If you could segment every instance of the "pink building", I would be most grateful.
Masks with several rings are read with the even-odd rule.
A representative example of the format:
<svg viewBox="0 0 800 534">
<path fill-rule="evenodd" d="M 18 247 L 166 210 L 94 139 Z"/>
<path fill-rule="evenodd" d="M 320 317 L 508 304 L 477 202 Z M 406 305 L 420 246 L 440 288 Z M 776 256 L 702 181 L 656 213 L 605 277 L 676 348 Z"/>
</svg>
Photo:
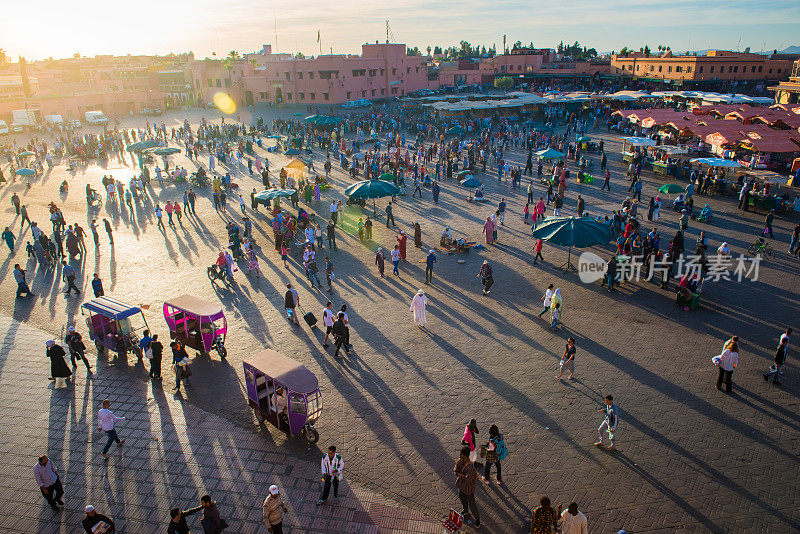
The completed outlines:
<svg viewBox="0 0 800 534">
<path fill-rule="evenodd" d="M 250 105 L 262 103 L 317 104 L 340 104 L 351 100 L 402 97 L 408 93 L 438 85 L 437 81 L 429 82 L 426 58 L 418 56 L 407 56 L 405 44 L 377 43 L 362 45 L 362 55 L 322 55 L 310 58 L 299 58 L 286 54 L 273 54 L 267 44 L 259 54 L 247 54 L 243 59 L 231 61 L 196 61 L 191 65 L 198 102 L 209 102 L 217 91 L 226 91 L 239 105 Z"/>
</svg>

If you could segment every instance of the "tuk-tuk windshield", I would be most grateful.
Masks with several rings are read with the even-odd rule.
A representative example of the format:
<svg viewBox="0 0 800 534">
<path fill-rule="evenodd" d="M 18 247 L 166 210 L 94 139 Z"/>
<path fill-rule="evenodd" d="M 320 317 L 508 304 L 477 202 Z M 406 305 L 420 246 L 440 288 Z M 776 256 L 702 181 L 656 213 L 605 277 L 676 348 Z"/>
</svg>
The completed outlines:
<svg viewBox="0 0 800 534">
<path fill-rule="evenodd" d="M 306 400 L 305 395 L 298 393 L 291 393 L 289 399 L 289 409 L 291 413 L 302 414 L 306 414 Z"/>
</svg>

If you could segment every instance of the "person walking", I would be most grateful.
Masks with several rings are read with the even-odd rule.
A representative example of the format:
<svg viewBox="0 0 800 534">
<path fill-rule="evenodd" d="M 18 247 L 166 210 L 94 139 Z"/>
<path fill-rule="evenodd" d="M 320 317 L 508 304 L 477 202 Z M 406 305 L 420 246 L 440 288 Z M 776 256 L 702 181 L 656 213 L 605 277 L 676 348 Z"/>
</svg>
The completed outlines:
<svg viewBox="0 0 800 534">
<path fill-rule="evenodd" d="M 49 379 L 54 381 L 58 378 L 70 379 L 72 373 L 65 360 L 66 353 L 63 348 L 52 339 L 46 342 L 46 356 L 50 359 L 51 365 L 51 371 Z"/>
<path fill-rule="evenodd" d="M 180 340 L 176 339 L 169 344 L 173 354 L 173 364 L 172 366 L 175 374 L 176 382 L 174 390 L 179 392 L 181 380 L 190 376 L 189 366 L 182 363 L 185 357 L 188 359 L 188 355 L 184 345 Z"/>
<path fill-rule="evenodd" d="M 335 221 L 331 220 L 328 224 L 326 229 L 327 237 L 329 248 L 333 249 L 334 251 L 338 250 L 336 245 L 335 230 Z"/>
<path fill-rule="evenodd" d="M 563 511 L 559 520 L 558 521 L 558 525 L 561 530 L 561 534 L 588 534 L 587 517 L 579 511 L 577 502 L 571 502 L 568 506 L 567 510 Z"/>
<path fill-rule="evenodd" d="M 794 228 L 791 235 L 790 240 L 788 251 L 789 254 L 796 256 L 800 255 L 800 222 Z"/>
<path fill-rule="evenodd" d="M 399 245 L 395 245 L 394 249 L 391 252 L 391 258 L 393 265 L 393 274 L 400 277 L 399 268 L 398 270 L 400 259 L 400 254 Z"/>
<path fill-rule="evenodd" d="M 165 227 L 163 221 L 163 211 L 161 207 L 157 204 L 154 210 L 154 212 L 157 218 L 157 228 L 160 228 L 161 230 L 165 230 Z M 170 213 L 170 219 L 171 217 L 171 211 Z"/>
<path fill-rule="evenodd" d="M 606 189 L 610 192 L 610 181 L 611 175 L 610 171 L 606 170 L 604 182 L 601 188 L 601 191 Z M 605 160 L 605 156 L 604 154 L 604 158 Z"/>
<path fill-rule="evenodd" d="M 788 337 L 782 336 L 780 340 L 779 345 L 774 356 L 774 364 L 769 368 L 768 372 L 763 375 L 765 381 L 769 381 L 769 378 L 774 376 L 772 384 L 780 386 L 781 384 L 778 380 L 778 375 L 781 374 L 781 368 L 784 364 L 786 360 L 786 355 L 788 344 Z"/>
<path fill-rule="evenodd" d="M 386 227 L 389 228 L 390 226 L 390 222 L 391 220 L 391 225 L 396 227 L 397 225 L 395 222 L 393 215 L 392 202 L 390 201 L 387 205 L 386 210 L 385 208 L 386 218 Z"/>
<path fill-rule="evenodd" d="M 564 353 L 561 358 L 559 366 L 560 368 L 559 374 L 556 379 L 560 380 L 563 374 L 564 370 L 568 370 L 569 374 L 568 379 L 572 381 L 574 372 L 574 362 L 576 351 L 574 338 L 570 337 L 567 341 Z"/>
<path fill-rule="evenodd" d="M 285 294 L 285 308 L 289 321 L 299 326 L 299 321 L 297 318 L 296 309 L 299 305 L 299 295 L 290 282 L 287 286 L 287 290 Z"/>
<path fill-rule="evenodd" d="M 334 276 L 334 270 L 333 263 L 327 255 L 324 260 L 325 264 L 324 271 L 328 288 L 328 292 L 332 294 L 332 280 Z"/>
<path fill-rule="evenodd" d="M 479 272 L 478 276 L 481 280 L 483 288 L 483 295 L 487 295 L 490 293 L 490 289 L 494 282 L 493 277 L 493 271 L 487 260 L 484 260 Z"/>
<path fill-rule="evenodd" d="M 476 463 L 478 459 L 477 454 L 477 444 L 476 435 L 479 434 L 479 431 L 476 419 L 471 419 L 465 428 L 461 443 L 462 446 L 468 446 L 470 449 L 470 453 L 469 458 L 471 462 Z"/>
<path fill-rule="evenodd" d="M 116 532 L 115 523 L 108 517 L 102 514 L 97 513 L 93 505 L 87 505 L 84 510 L 86 514 L 81 523 L 86 533 L 87 534 L 94 534 L 98 532 L 102 532 L 105 534 L 112 534 Z M 104 525 L 108 527 L 107 529 L 103 529 Z"/>
<path fill-rule="evenodd" d="M 56 467 L 47 455 L 40 456 L 33 468 L 34 477 L 45 499 L 54 511 L 60 511 L 60 507 L 65 506 L 62 497 L 65 493 Z"/>
<path fill-rule="evenodd" d="M 610 444 L 606 448 L 609 450 L 614 450 L 615 446 L 614 437 L 616 428 L 618 421 L 618 410 L 616 405 L 614 404 L 612 395 L 607 395 L 605 398 L 605 406 L 598 411 L 599 414 L 605 412 L 605 417 L 598 429 L 599 440 L 593 444 L 601 448 L 604 445 L 603 440 L 604 438 L 603 433 L 604 429 L 608 434 Z"/>
<path fill-rule="evenodd" d="M 2 238 L 6 243 L 11 253 L 15 252 L 14 251 L 14 247 L 15 237 L 13 233 L 7 225 L 2 233 Z"/>
<path fill-rule="evenodd" d="M 418 293 L 413 297 L 409 311 L 413 312 L 415 325 L 422 329 L 426 321 L 426 316 L 427 298 L 423 290 L 419 289 Z"/>
<path fill-rule="evenodd" d="M 86 348 L 81 336 L 76 330 L 74 326 L 69 326 L 65 341 L 69 350 L 73 369 L 77 367 L 77 361 L 83 361 L 87 369 L 87 374 L 93 374 L 91 367 L 85 355 L 85 350 Z"/>
<path fill-rule="evenodd" d="M 92 282 L 91 283 L 94 294 L 96 298 L 100 297 L 104 295 L 104 291 L 102 281 L 97 273 L 94 273 Z"/>
<path fill-rule="evenodd" d="M 334 337 L 335 349 L 334 358 L 338 359 L 341 347 L 344 346 L 345 353 L 349 354 L 350 349 L 347 342 L 348 334 L 348 329 L 346 325 L 346 316 L 345 312 L 341 311 L 337 313 L 337 317 L 331 328 L 332 333 Z"/>
<path fill-rule="evenodd" d="M 469 458 L 471 450 L 468 446 L 461 447 L 460 456 L 455 465 L 454 472 L 456 475 L 456 485 L 458 489 L 458 494 L 462 507 L 461 515 L 466 519 L 471 510 L 475 528 L 480 528 L 480 517 L 475 498 L 475 488 L 478 475 L 473 463 Z"/>
<path fill-rule="evenodd" d="M 765 219 L 765 226 L 762 234 L 765 238 L 768 234 L 770 238 L 774 238 L 773 227 L 774 214 L 775 210 L 773 208 L 767 215 Z"/>
<path fill-rule="evenodd" d="M 491 481 L 490 476 L 492 464 L 496 465 L 497 473 L 496 481 L 498 485 L 502 485 L 502 478 L 501 461 L 504 460 L 508 453 L 503 437 L 497 426 L 493 424 L 489 429 L 489 440 L 486 445 L 486 461 L 482 481 L 488 485 Z"/>
<path fill-rule="evenodd" d="M 498 218 L 500 222 L 500 225 L 504 225 L 504 221 L 507 204 L 504 198 L 503 197 L 498 205 L 497 213 L 498 211 Z"/>
<path fill-rule="evenodd" d="M 68 264 L 66 260 L 62 260 L 62 276 L 63 280 L 67 285 L 67 290 L 65 294 L 69 295 L 73 289 L 74 289 L 78 295 L 82 292 L 76 287 L 75 282 L 76 274 L 74 268 Z"/>
<path fill-rule="evenodd" d="M 712 358 L 712 360 L 719 369 L 716 385 L 716 389 L 720 391 L 724 380 L 726 388 L 726 393 L 731 393 L 732 389 L 732 374 L 735 368 L 738 364 L 739 353 L 738 352 L 738 341 L 733 341 L 727 345 L 721 354 Z"/>
<path fill-rule="evenodd" d="M 15 208 L 16 215 L 20 215 L 21 200 L 20 199 L 16 192 L 14 192 L 11 199 L 13 207 Z"/>
<path fill-rule="evenodd" d="M 433 249 L 430 249 L 428 254 L 425 259 L 426 267 L 425 274 L 426 278 L 425 283 L 428 284 L 432 283 L 433 267 L 434 263 L 436 263 L 437 259 Z"/>
<path fill-rule="evenodd" d="M 541 238 L 537 238 L 534 244 L 535 257 L 533 263 L 535 266 L 540 259 L 544 264 L 544 259 L 542 255 L 543 244 L 543 240 Z"/>
<path fill-rule="evenodd" d="M 96 219 L 95 220 L 94 218 L 90 224 L 90 229 L 92 233 L 96 249 L 99 249 L 100 245 L 99 239 L 98 226 Z"/>
<path fill-rule="evenodd" d="M 376 250 L 375 263 L 377 266 L 379 271 L 380 277 L 384 277 L 385 259 L 385 254 L 382 248 L 380 247 Z"/>
<path fill-rule="evenodd" d="M 273 484 L 269 488 L 269 494 L 265 499 L 262 506 L 263 519 L 269 533 L 274 534 L 283 534 L 283 513 L 288 513 L 288 509 L 282 499 L 278 486 Z"/>
<path fill-rule="evenodd" d="M 331 301 L 328 301 L 325 307 L 322 312 L 323 324 L 326 328 L 326 332 L 323 341 L 323 347 L 328 347 L 328 341 L 329 337 L 333 330 L 333 326 L 336 319 L 336 315 L 333 309 L 333 305 Z"/>
<path fill-rule="evenodd" d="M 15 264 L 14 271 L 13 269 L 14 278 L 18 285 L 16 293 L 16 298 L 20 298 L 24 295 L 25 296 L 35 296 L 30 290 L 25 278 L 27 272 L 21 268 L 20 264 Z"/>
<path fill-rule="evenodd" d="M 170 522 L 167 528 L 167 534 L 190 534 L 190 530 L 186 521 L 186 517 L 194 514 L 204 509 L 201 505 L 184 511 L 179 508 L 174 508 L 170 510 Z"/>
<path fill-rule="evenodd" d="M 327 502 L 332 484 L 333 488 L 334 502 L 338 502 L 338 488 L 342 473 L 344 464 L 340 454 L 336 453 L 337 447 L 332 445 L 328 448 L 328 452 L 323 457 L 321 461 L 321 470 L 324 484 L 322 493 L 316 504 L 320 505 Z"/>
<path fill-rule="evenodd" d="M 149 347 L 151 356 L 150 359 L 150 364 L 149 377 L 159 381 L 162 380 L 161 369 L 163 350 L 163 345 L 158 339 L 158 335 L 154 333 Z"/>
<path fill-rule="evenodd" d="M 531 534 L 550 534 L 556 531 L 558 518 L 561 511 L 559 507 L 558 512 L 552 508 L 550 499 L 546 496 L 540 497 L 540 506 L 535 509 L 532 514 L 531 525 Z"/>
<path fill-rule="evenodd" d="M 22 205 L 20 208 L 21 222 L 21 227 L 19 228 L 24 228 L 24 225 L 26 221 L 27 221 L 29 225 L 32 225 L 32 222 L 29 216 L 26 205 Z"/>
<path fill-rule="evenodd" d="M 115 428 L 116 421 L 127 421 L 127 417 L 117 417 L 110 409 L 110 400 L 106 399 L 102 403 L 102 407 L 98 413 L 98 430 L 104 432 L 107 437 L 107 442 L 101 453 L 102 459 L 108 459 L 107 453 L 113 443 L 116 442 L 119 448 L 124 444 L 124 440 L 120 439 L 117 434 Z"/>
</svg>

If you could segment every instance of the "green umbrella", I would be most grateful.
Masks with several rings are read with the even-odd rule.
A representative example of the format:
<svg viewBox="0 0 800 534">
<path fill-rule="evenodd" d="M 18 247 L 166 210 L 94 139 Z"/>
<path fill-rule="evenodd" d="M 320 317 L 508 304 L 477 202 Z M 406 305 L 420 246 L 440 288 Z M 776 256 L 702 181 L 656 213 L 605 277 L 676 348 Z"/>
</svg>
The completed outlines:
<svg viewBox="0 0 800 534">
<path fill-rule="evenodd" d="M 164 156 L 180 153 L 181 151 L 180 149 L 172 147 L 163 147 L 155 149 L 151 152 L 154 154 Z"/>
<path fill-rule="evenodd" d="M 535 224 L 532 232 L 534 237 L 557 245 L 569 247 L 568 260 L 562 267 L 566 270 L 575 270 L 575 266 L 570 261 L 572 247 L 583 248 L 607 242 L 611 239 L 608 228 L 606 224 L 587 217 L 548 217 L 541 223 Z"/>
<path fill-rule="evenodd" d="M 35 153 L 34 153 L 30 151 L 24 151 L 19 153 L 19 156 L 27 157 L 28 156 L 35 156 Z"/>
<path fill-rule="evenodd" d="M 16 169 L 16 174 L 22 176 L 27 176 L 34 175 L 35 171 L 31 169 L 27 168 L 21 168 L 17 170 Z"/>
<path fill-rule="evenodd" d="M 465 129 L 459 126 L 455 126 L 448 129 L 447 129 L 446 133 L 450 135 L 462 135 L 466 133 Z"/>
<path fill-rule="evenodd" d="M 591 139 L 589 137 L 585 136 L 581 136 L 576 138 L 576 142 L 580 143 L 585 142 L 589 142 Z"/>
<path fill-rule="evenodd" d="M 295 112 L 294 114 L 293 112 L 293 116 L 303 116 L 303 114 L 299 112 Z"/>
<path fill-rule="evenodd" d="M 282 197 L 289 198 L 297 192 L 295 189 L 285 189 L 273 188 L 266 190 L 262 191 L 256 194 L 255 197 L 256 202 L 264 205 L 268 205 L 273 199 Z"/>
<path fill-rule="evenodd" d="M 668 194 L 673 194 L 682 192 L 686 189 L 684 187 L 678 184 L 666 184 L 658 187 L 658 192 Z"/>
<path fill-rule="evenodd" d="M 395 182 L 395 175 L 391 173 L 382 173 L 378 178 L 378 180 L 383 180 L 391 182 Z"/>
<path fill-rule="evenodd" d="M 467 175 L 467 177 L 460 182 L 462 186 L 470 188 L 478 187 L 482 184 L 477 178 L 472 175 Z"/>
<path fill-rule="evenodd" d="M 306 123 L 312 123 L 316 122 L 321 118 L 323 118 L 316 114 L 305 117 L 303 120 Z"/>
<path fill-rule="evenodd" d="M 157 147 L 158 145 L 158 141 L 152 140 L 145 140 L 147 141 L 142 141 L 130 144 L 127 148 L 127 151 L 131 152 L 138 151 L 145 149 Z"/>
<path fill-rule="evenodd" d="M 462 170 L 456 174 L 456 177 L 460 180 L 465 179 L 469 176 L 473 174 L 473 172 L 469 170 Z"/>
<path fill-rule="evenodd" d="M 551 148 L 543 149 L 535 153 L 538 157 L 538 158 L 547 160 L 548 159 L 556 159 L 561 158 L 565 156 L 565 154 Z"/>
<path fill-rule="evenodd" d="M 389 181 L 379 180 L 369 180 L 357 182 L 345 189 L 344 193 L 347 197 L 352 198 L 373 199 L 397 195 L 401 189 Z M 377 214 L 375 203 L 373 201 L 373 212 Z"/>
</svg>

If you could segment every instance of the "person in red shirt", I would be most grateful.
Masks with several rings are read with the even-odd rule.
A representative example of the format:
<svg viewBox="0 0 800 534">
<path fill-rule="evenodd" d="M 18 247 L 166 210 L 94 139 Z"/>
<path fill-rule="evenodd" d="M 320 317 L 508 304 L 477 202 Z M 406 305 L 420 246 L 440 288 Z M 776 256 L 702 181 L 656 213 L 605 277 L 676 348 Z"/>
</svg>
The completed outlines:
<svg viewBox="0 0 800 534">
<path fill-rule="evenodd" d="M 401 231 L 399 237 L 398 235 L 397 240 L 399 247 L 400 256 L 405 262 L 406 258 L 406 252 L 407 236 L 405 232 Z"/>
<path fill-rule="evenodd" d="M 169 200 L 167 202 L 164 209 L 168 216 L 168 223 L 169 225 L 174 227 L 173 217 L 172 217 L 174 209 L 172 204 Z"/>
<path fill-rule="evenodd" d="M 534 246 L 534 250 L 536 253 L 533 263 L 535 265 L 540 258 L 542 262 L 544 262 L 544 259 L 541 252 L 542 250 L 543 244 L 543 240 L 538 238 L 535 242 Z"/>
</svg>

